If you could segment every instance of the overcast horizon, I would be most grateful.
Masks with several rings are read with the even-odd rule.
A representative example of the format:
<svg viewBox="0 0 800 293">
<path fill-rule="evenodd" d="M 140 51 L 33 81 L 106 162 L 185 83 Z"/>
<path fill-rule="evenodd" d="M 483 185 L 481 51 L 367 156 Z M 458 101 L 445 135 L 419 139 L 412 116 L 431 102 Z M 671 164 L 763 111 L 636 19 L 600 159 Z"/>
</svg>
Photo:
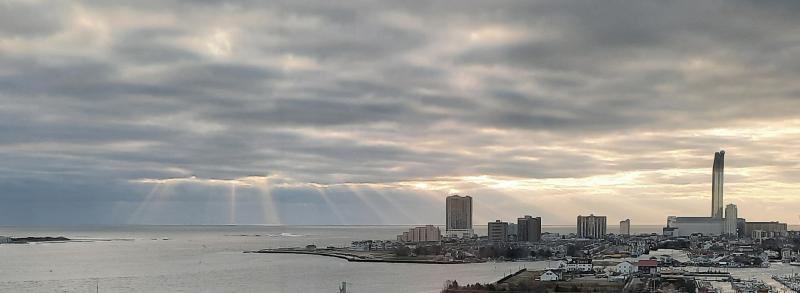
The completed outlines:
<svg viewBox="0 0 800 293">
<path fill-rule="evenodd" d="M 752 221 L 777 221 L 800 225 L 800 81 L 800 1 L 441 1 L 425 2 L 317 1 L 8 1 L 0 5 L 0 225 L 253 224 L 319 225 L 443 224 L 445 198 L 453 193 L 474 197 L 474 225 L 499 219 L 511 222 L 524 215 L 541 216 L 545 225 L 573 225 L 577 215 L 606 215 L 611 226 L 629 217 L 634 225 L 664 225 L 668 216 L 709 216 L 711 212 L 711 175 L 714 152 L 725 149 L 724 204 L 737 204 L 739 217 Z"/>
</svg>

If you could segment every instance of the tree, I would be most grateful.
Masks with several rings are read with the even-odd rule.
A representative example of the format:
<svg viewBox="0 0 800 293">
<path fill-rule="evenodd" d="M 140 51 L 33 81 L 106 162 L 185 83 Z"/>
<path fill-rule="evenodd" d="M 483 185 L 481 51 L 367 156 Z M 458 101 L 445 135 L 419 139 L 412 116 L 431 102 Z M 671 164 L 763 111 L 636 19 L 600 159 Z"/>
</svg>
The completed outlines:
<svg viewBox="0 0 800 293">
<path fill-rule="evenodd" d="M 394 252 L 396 256 L 401 257 L 405 257 L 409 256 L 411 251 L 407 246 L 403 245 L 398 247 L 397 247 Z"/>
<path fill-rule="evenodd" d="M 566 255 L 574 257 L 577 256 L 578 249 L 574 246 L 576 245 L 569 244 L 571 245 L 567 245 L 566 251 Z"/>
</svg>

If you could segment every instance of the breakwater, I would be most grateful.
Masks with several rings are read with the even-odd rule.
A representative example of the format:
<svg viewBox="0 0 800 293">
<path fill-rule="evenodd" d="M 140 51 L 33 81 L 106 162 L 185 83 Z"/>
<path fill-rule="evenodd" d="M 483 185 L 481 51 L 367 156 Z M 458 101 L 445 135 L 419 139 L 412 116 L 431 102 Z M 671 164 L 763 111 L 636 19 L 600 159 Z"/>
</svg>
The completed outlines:
<svg viewBox="0 0 800 293">
<path fill-rule="evenodd" d="M 290 249 L 261 249 L 263 250 L 250 251 L 246 251 L 243 253 L 255 253 L 278 254 L 298 254 L 323 256 L 344 259 L 350 262 L 365 262 L 398 263 L 431 264 L 460 264 L 471 263 L 458 260 L 444 260 L 422 259 L 405 258 L 382 256 L 383 257 L 363 256 L 345 252 L 330 250 L 312 250 Z"/>
</svg>

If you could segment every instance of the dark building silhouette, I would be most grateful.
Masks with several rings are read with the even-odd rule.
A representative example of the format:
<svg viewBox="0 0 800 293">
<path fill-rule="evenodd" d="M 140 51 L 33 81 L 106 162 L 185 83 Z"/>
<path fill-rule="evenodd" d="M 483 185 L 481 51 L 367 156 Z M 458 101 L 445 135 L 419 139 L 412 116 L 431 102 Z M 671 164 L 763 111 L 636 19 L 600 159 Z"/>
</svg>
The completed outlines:
<svg viewBox="0 0 800 293">
<path fill-rule="evenodd" d="M 526 216 L 522 218 L 518 218 L 517 227 L 517 241 L 537 242 L 541 240 L 541 236 L 542 232 L 541 227 L 541 217 L 536 217 Z"/>
<path fill-rule="evenodd" d="M 446 198 L 446 234 L 451 237 L 455 236 L 460 237 L 472 237 L 473 233 L 472 220 L 472 198 L 468 196 L 451 195 Z"/>
</svg>

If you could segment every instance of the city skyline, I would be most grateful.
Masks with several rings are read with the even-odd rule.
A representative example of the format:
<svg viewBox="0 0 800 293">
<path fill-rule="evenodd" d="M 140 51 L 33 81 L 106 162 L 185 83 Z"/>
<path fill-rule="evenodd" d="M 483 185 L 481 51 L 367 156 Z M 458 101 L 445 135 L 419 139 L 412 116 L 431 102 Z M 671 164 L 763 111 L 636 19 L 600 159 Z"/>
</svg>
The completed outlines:
<svg viewBox="0 0 800 293">
<path fill-rule="evenodd" d="M 455 193 L 474 197 L 473 224 L 528 215 L 540 216 L 544 225 L 573 225 L 576 215 L 606 215 L 611 223 L 630 218 L 635 225 L 662 225 L 667 215 L 708 215 L 715 184 L 709 178 L 710 153 L 727 150 L 724 202 L 735 203 L 742 219 L 800 224 L 800 152 L 795 142 L 800 141 L 798 41 L 798 5 L 794 2 L 667 2 L 617 3 L 530 1 L 522 2 L 444 1 L 435 3 L 290 1 L 152 2 L 10 1 L 0 5 L 0 225 L 250 224 L 299 225 L 444 224 L 445 198 Z M 711 213 L 723 209 L 721 191 Z"/>
</svg>

